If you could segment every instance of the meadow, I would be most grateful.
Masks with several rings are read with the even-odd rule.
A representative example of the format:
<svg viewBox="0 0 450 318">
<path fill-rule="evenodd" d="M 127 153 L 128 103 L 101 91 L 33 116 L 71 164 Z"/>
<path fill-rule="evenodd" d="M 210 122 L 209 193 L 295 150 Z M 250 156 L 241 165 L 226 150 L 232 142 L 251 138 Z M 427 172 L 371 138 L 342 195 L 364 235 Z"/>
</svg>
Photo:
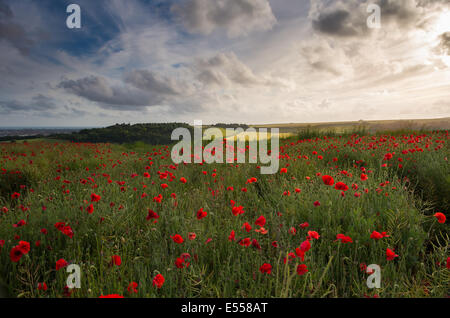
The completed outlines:
<svg viewBox="0 0 450 318">
<path fill-rule="evenodd" d="M 150 146 L 143 143 L 128 144 L 88 143 L 40 139 L 28 142 L 0 142 L 0 282 L 8 297 L 286 297 L 449 297 L 450 281 L 449 255 L 450 235 L 447 217 L 450 204 L 449 130 L 337 134 L 303 133 L 280 140 L 280 170 L 275 175 L 260 175 L 258 164 L 172 164 L 169 146 Z M 71 264 L 79 264 L 81 272 L 81 288 L 68 289 L 66 267 Z M 368 276 L 366 266 L 377 263 L 381 269 L 381 288 L 370 289 L 366 283 Z"/>
</svg>

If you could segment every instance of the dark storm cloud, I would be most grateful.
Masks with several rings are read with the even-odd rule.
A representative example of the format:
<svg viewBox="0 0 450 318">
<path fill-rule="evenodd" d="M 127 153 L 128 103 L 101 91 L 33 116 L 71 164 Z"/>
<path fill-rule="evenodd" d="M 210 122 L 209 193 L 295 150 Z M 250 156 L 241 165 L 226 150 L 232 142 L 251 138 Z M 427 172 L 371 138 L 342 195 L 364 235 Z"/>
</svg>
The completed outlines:
<svg viewBox="0 0 450 318">
<path fill-rule="evenodd" d="M 344 3 L 338 7 L 335 6 L 324 9 L 316 18 L 312 20 L 312 25 L 315 30 L 328 35 L 343 37 L 363 36 L 368 34 L 372 30 L 367 27 L 367 19 L 369 15 L 366 11 L 366 5 L 373 3 L 368 1 L 361 3 L 349 1 Z M 380 0 L 373 2 L 381 8 L 381 24 L 393 22 L 400 27 L 410 27 L 420 24 L 420 6 L 425 6 L 430 3 L 425 0 L 422 4 L 418 4 L 413 0 Z M 436 3 L 445 3 L 439 1 Z"/>
<path fill-rule="evenodd" d="M 161 101 L 153 99 L 147 94 L 143 93 L 138 90 L 124 86 L 111 86 L 104 77 L 94 76 L 90 76 L 75 80 L 64 80 L 59 83 L 57 87 L 63 89 L 67 92 L 100 104 L 105 107 L 117 109 L 137 109 L 157 103 Z"/>
<path fill-rule="evenodd" d="M 328 13 L 321 13 L 317 19 L 313 21 L 313 28 L 316 30 L 327 34 L 339 36 L 353 36 L 358 34 L 359 32 L 356 28 L 351 20 L 351 16 L 349 12 L 343 9 L 339 9 L 335 11 Z"/>
<path fill-rule="evenodd" d="M 21 25 L 17 23 L 12 20 L 14 15 L 8 4 L 0 0 L 0 39 L 9 42 L 13 46 L 19 50 L 23 54 L 28 54 L 34 42 L 27 34 L 25 30 Z"/>
<path fill-rule="evenodd" d="M 40 94 L 33 97 L 30 102 L 23 102 L 15 100 L 4 101 L 0 101 L 0 114 L 8 114 L 16 112 L 40 112 L 54 110 L 57 108 L 55 101 L 51 98 Z"/>
<path fill-rule="evenodd" d="M 64 80 L 59 83 L 57 87 L 69 93 L 97 103 L 101 108 L 125 111 L 139 111 L 149 106 L 157 106 L 166 105 L 171 109 L 179 112 L 188 111 L 197 111 L 203 107 L 199 104 L 184 99 L 192 91 L 188 85 L 146 70 L 134 70 L 125 76 L 124 81 L 114 86 L 110 84 L 106 78 L 98 76 L 90 76 L 75 80 Z"/>
<path fill-rule="evenodd" d="M 407 25 L 414 24 L 418 21 L 419 12 L 416 7 L 412 5 L 407 5 L 412 1 L 402 0 L 380 0 L 376 3 L 380 6 L 382 19 L 395 19 L 398 24 L 406 26 Z"/>
</svg>

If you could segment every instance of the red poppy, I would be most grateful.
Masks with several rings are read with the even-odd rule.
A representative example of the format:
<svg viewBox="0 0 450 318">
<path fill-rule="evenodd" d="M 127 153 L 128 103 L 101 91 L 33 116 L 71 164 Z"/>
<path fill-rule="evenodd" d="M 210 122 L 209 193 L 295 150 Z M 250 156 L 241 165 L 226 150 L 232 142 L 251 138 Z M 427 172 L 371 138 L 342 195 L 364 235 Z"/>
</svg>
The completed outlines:
<svg viewBox="0 0 450 318">
<path fill-rule="evenodd" d="M 366 174 L 361 174 L 361 177 L 360 177 L 362 181 L 366 181 L 368 179 L 368 175 Z"/>
<path fill-rule="evenodd" d="M 68 265 L 67 261 L 63 259 L 59 259 L 56 263 L 56 270 L 58 270 L 67 266 L 68 266 Z"/>
<path fill-rule="evenodd" d="M 23 250 L 18 246 L 16 246 L 12 248 L 10 252 L 10 258 L 12 262 L 18 262 L 21 258 L 23 255 Z"/>
<path fill-rule="evenodd" d="M 25 241 L 20 241 L 18 246 L 21 250 L 23 254 L 28 254 L 28 253 L 30 250 L 30 243 Z"/>
<path fill-rule="evenodd" d="M 337 238 L 336 242 L 337 240 L 341 240 L 341 242 L 345 244 L 346 243 L 351 243 L 353 242 L 351 238 L 352 237 L 346 236 L 343 234 L 337 234 L 336 238 Z"/>
<path fill-rule="evenodd" d="M 92 193 L 91 196 L 91 202 L 99 202 L 101 198 L 101 196 L 94 193 Z"/>
<path fill-rule="evenodd" d="M 380 232 L 375 231 L 374 230 L 370 236 L 370 238 L 377 240 L 378 240 L 385 237 L 389 237 L 390 236 L 385 233 L 387 232 L 378 233 Z"/>
<path fill-rule="evenodd" d="M 121 257 L 118 255 L 113 255 L 112 258 L 112 264 L 115 265 L 120 266 L 122 262 Z"/>
<path fill-rule="evenodd" d="M 335 186 L 335 189 L 338 190 L 347 191 L 349 188 L 345 183 L 341 182 L 337 182 Z"/>
<path fill-rule="evenodd" d="M 174 242 L 178 244 L 180 244 L 184 242 L 184 240 L 181 235 L 177 234 L 173 236 L 171 236 L 171 237 Z"/>
<path fill-rule="evenodd" d="M 235 240 L 235 232 L 236 231 L 232 230 L 228 238 L 229 241 L 231 241 Z"/>
<path fill-rule="evenodd" d="M 238 215 L 242 214 L 246 211 L 244 211 L 242 206 L 237 206 L 239 207 L 234 206 L 233 205 L 232 210 L 233 215 L 237 216 Z"/>
<path fill-rule="evenodd" d="M 94 212 L 94 208 L 93 204 L 90 204 L 86 209 L 86 211 L 90 214 L 92 214 Z"/>
<path fill-rule="evenodd" d="M 255 222 L 255 224 L 260 226 L 263 227 L 266 223 L 266 218 L 264 216 L 260 216 Z"/>
<path fill-rule="evenodd" d="M 62 231 L 62 233 L 71 238 L 73 238 L 74 233 L 73 232 L 70 226 L 65 226 Z"/>
<path fill-rule="evenodd" d="M 296 235 L 297 230 L 296 229 L 295 227 L 291 227 L 289 230 L 290 234 L 295 235 Z"/>
<path fill-rule="evenodd" d="M 365 272 L 367 268 L 367 267 L 366 263 L 360 263 L 360 270 L 361 272 Z"/>
<path fill-rule="evenodd" d="M 61 231 L 63 230 L 65 226 L 65 222 L 57 222 L 56 224 L 55 222 L 55 226 L 54 224 L 55 228 L 56 228 L 60 231 Z"/>
<path fill-rule="evenodd" d="M 309 227 L 309 223 L 307 222 L 305 222 L 299 225 L 302 229 L 303 228 Z"/>
<path fill-rule="evenodd" d="M 17 228 L 22 226 L 26 225 L 26 222 L 24 220 L 20 220 L 17 224 L 13 224 L 13 227 Z"/>
<path fill-rule="evenodd" d="M 434 215 L 438 221 L 438 222 L 442 224 L 446 222 L 446 216 L 442 213 L 440 212 L 435 213 Z"/>
<path fill-rule="evenodd" d="M 271 274 L 272 266 L 270 264 L 266 263 L 265 263 L 259 268 L 261 269 L 259 269 L 261 273 Z"/>
<path fill-rule="evenodd" d="M 251 242 L 251 239 L 249 238 L 245 238 L 241 240 L 240 239 L 239 243 L 241 246 L 245 246 L 246 247 L 250 246 Z"/>
<path fill-rule="evenodd" d="M 20 197 L 20 193 L 14 192 L 11 196 L 12 199 L 18 199 Z"/>
<path fill-rule="evenodd" d="M 186 258 L 178 257 L 175 262 L 175 266 L 180 269 L 185 267 L 187 268 L 190 264 L 188 261 L 186 264 L 185 259 Z"/>
<path fill-rule="evenodd" d="M 155 212 L 154 211 L 149 209 L 148 212 L 148 214 L 146 218 L 148 220 L 155 219 L 156 221 L 159 217 L 159 215 Z"/>
<path fill-rule="evenodd" d="M 301 258 L 301 261 L 304 261 L 304 258 L 305 252 L 300 249 L 301 248 L 296 248 L 295 252 L 297 256 Z"/>
<path fill-rule="evenodd" d="M 319 236 L 318 232 L 314 231 L 308 231 L 308 237 L 311 238 L 316 239 L 316 240 L 320 238 L 320 234 Z"/>
<path fill-rule="evenodd" d="M 307 240 L 303 242 L 302 242 L 300 246 L 300 250 L 305 253 L 306 252 L 309 250 L 310 250 L 311 246 L 310 242 Z"/>
<path fill-rule="evenodd" d="M 252 228 L 250 224 L 247 222 L 245 222 L 241 228 L 249 233 L 250 232 Z"/>
<path fill-rule="evenodd" d="M 197 219 L 199 220 L 207 216 L 207 212 L 202 209 L 204 208 L 200 208 L 197 212 Z"/>
<path fill-rule="evenodd" d="M 322 175 L 322 179 L 325 185 L 332 186 L 334 184 L 334 180 L 333 177 L 332 177 L 328 175 L 324 175 L 323 177 Z"/>
<path fill-rule="evenodd" d="M 128 285 L 127 289 L 130 294 L 135 293 L 139 292 L 137 290 L 138 284 L 136 282 L 132 282 Z"/>
<path fill-rule="evenodd" d="M 47 290 L 48 288 L 46 283 L 44 282 L 42 283 L 38 283 L 38 290 L 48 291 Z"/>
<path fill-rule="evenodd" d="M 164 275 L 158 274 L 153 278 L 152 283 L 152 285 L 157 288 L 160 289 L 163 285 L 165 280 L 163 276 Z"/>
<path fill-rule="evenodd" d="M 386 259 L 390 261 L 393 260 L 395 260 L 393 259 L 399 256 L 396 254 L 395 254 L 394 250 L 392 250 L 388 248 L 386 250 Z"/>
<path fill-rule="evenodd" d="M 307 266 L 304 264 L 299 264 L 297 267 L 297 274 L 299 275 L 303 275 L 307 273 L 308 271 Z"/>
</svg>

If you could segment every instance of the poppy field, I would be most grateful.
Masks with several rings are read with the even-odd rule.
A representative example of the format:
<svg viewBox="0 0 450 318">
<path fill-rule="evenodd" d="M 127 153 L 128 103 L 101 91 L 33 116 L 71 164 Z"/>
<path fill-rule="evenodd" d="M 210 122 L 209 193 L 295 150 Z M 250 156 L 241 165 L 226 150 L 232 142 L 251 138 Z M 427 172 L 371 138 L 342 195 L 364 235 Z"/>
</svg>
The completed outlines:
<svg viewBox="0 0 450 318">
<path fill-rule="evenodd" d="M 308 136 L 293 136 L 280 141 L 280 170 L 274 175 L 261 175 L 258 164 L 243 163 L 209 164 L 204 163 L 174 164 L 170 158 L 171 146 L 131 146 L 103 143 L 95 144 L 48 140 L 0 144 L 0 283 L 8 297 L 346 297 L 448 297 L 450 288 L 450 232 L 447 218 L 450 204 L 449 131 L 422 132 L 404 131 L 361 135 L 356 134 Z M 368 288 L 368 267 L 373 263 L 381 268 L 380 288 Z M 74 263 L 80 267 L 80 288 L 69 288 L 67 267 Z"/>
</svg>

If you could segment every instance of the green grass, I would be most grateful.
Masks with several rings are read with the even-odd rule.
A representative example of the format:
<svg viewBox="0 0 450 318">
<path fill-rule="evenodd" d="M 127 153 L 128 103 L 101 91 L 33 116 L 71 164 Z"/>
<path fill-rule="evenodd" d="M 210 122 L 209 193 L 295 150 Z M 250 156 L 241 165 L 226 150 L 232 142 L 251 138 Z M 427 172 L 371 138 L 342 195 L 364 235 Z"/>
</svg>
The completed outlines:
<svg viewBox="0 0 450 318">
<path fill-rule="evenodd" d="M 360 297 L 377 294 L 381 297 L 444 297 L 448 295 L 450 275 L 445 265 L 450 243 L 448 222 L 440 225 L 432 215 L 437 212 L 447 213 L 449 195 L 448 132 L 411 134 L 367 135 L 310 133 L 281 141 L 280 167 L 287 167 L 287 174 L 261 175 L 256 164 L 188 164 L 175 166 L 170 159 L 170 147 L 138 143 L 120 145 L 108 144 L 77 144 L 48 141 L 15 144 L 1 143 L 0 206 L 10 210 L 0 215 L 0 240 L 6 240 L 0 254 L 0 277 L 9 295 L 20 297 L 63 297 L 68 273 L 55 269 L 56 261 L 62 258 L 81 267 L 81 289 L 74 289 L 70 297 L 94 297 L 115 293 L 130 297 Z M 371 290 L 366 285 L 367 274 L 360 270 L 361 263 L 381 265 L 381 289 Z M 305 241 L 308 231 L 318 231 L 320 238 L 312 241 L 303 261 L 298 257 L 284 264 L 284 259 Z M 10 260 L 9 252 L 21 240 L 31 242 L 31 250 L 16 263 Z M 323 183 L 318 173 L 330 175 L 351 187 L 345 194 Z M 74 231 L 73 239 L 64 235 L 53 226 L 57 222 L 66 222 Z M 190 253 L 189 268 L 178 269 L 173 263 L 183 253 Z M 265 216 L 267 235 L 256 232 L 255 220 L 261 215 Z M 86 211 L 92 192 L 100 195 L 102 200 L 93 203 L 95 210 L 91 215 Z M 236 217 L 232 214 L 230 199 L 243 206 L 245 213 Z M 262 248 L 240 246 L 240 238 L 256 239 Z M 161 290 L 152 286 L 152 280 L 159 272 L 166 278 Z M 377 241 L 369 238 L 372 231 L 387 232 L 390 236 Z M 160 215 L 157 223 L 145 220 L 150 208 Z M 350 236 L 354 242 L 345 244 L 335 240 L 338 233 Z M 386 248 L 394 249 L 399 257 L 392 261 L 386 260 Z M 271 275 L 263 274 L 258 270 L 264 262 L 272 265 Z M 133 281 L 138 283 L 138 294 L 128 294 L 127 285 Z M 301 276 L 296 274 L 297 264 L 307 264 L 308 272 Z M 111 255 L 119 255 L 123 261 L 120 266 L 111 265 Z M 174 243 L 170 237 L 178 233 L 186 240 L 181 244 Z M 199 221 L 195 215 L 201 207 L 209 214 Z M 253 227 L 249 234 L 240 228 L 246 221 Z M 369 180 L 360 181 L 361 168 L 365 168 Z M 47 292 L 36 289 L 39 282 L 48 284 Z M 13 227 L 21 218 L 27 222 L 24 227 Z M 391 160 L 382 160 L 387 152 L 395 154 Z M 236 233 L 236 241 L 227 240 L 232 230 Z M 11 192 L 21 193 L 20 199 L 11 199 Z M 152 200 L 160 194 L 164 197 L 160 204 Z M 196 233 L 195 240 L 188 240 L 188 233 Z M 186 185 L 178 181 L 182 176 L 187 179 Z M 304 222 L 310 223 L 306 229 L 299 226 Z M 43 227 L 48 230 L 47 236 L 40 232 Z M 258 182 L 246 183 L 253 176 Z M 417 151 L 401 154 L 410 148 Z M 320 206 L 314 207 L 314 201 L 320 201 Z M 151 178 L 142 177 L 148 171 Z M 275 240 L 280 247 L 271 246 Z"/>
</svg>

